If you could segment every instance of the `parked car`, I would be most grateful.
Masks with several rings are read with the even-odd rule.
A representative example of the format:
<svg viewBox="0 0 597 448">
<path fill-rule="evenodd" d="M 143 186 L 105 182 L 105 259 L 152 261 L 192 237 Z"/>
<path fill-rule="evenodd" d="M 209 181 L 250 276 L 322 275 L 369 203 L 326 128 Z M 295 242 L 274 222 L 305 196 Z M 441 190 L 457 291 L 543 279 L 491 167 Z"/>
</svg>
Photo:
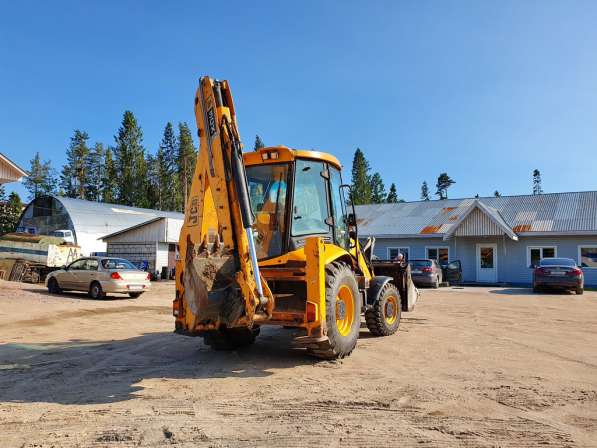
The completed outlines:
<svg viewBox="0 0 597 448">
<path fill-rule="evenodd" d="M 437 289 L 443 280 L 442 270 L 437 261 L 430 259 L 414 259 L 409 261 L 411 268 L 411 277 L 416 286 L 430 286 Z"/>
<path fill-rule="evenodd" d="M 554 288 L 575 291 L 577 295 L 583 294 L 584 290 L 584 277 L 582 269 L 579 268 L 574 260 L 569 258 L 544 258 L 534 270 L 533 275 L 533 291 L 537 292 L 542 288 Z"/>
<path fill-rule="evenodd" d="M 101 299 L 108 293 L 117 293 L 126 294 L 135 299 L 150 288 L 150 275 L 134 266 L 130 261 L 121 258 L 105 257 L 87 257 L 78 259 L 62 269 L 50 273 L 46 280 L 48 291 L 55 294 L 65 290 L 84 291 L 88 292 L 89 296 L 95 299 Z"/>
<path fill-rule="evenodd" d="M 462 266 L 460 260 L 455 260 L 448 263 L 444 263 L 440 262 L 440 266 L 442 271 L 442 277 L 444 282 L 448 282 L 450 284 L 458 284 L 462 282 Z"/>
</svg>

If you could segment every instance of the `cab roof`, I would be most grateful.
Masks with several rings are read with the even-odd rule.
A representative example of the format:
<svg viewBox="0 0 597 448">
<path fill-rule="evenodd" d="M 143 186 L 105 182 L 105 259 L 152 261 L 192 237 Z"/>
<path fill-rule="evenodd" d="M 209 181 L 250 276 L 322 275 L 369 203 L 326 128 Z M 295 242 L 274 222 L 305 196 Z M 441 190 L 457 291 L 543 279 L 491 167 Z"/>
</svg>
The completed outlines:
<svg viewBox="0 0 597 448">
<path fill-rule="evenodd" d="M 284 146 L 263 147 L 256 151 L 242 153 L 245 164 L 249 166 L 269 163 L 286 162 L 293 161 L 297 159 L 308 159 L 324 161 L 329 163 L 341 170 L 342 167 L 338 159 L 333 155 L 323 152 L 311 150 L 292 149 Z M 277 153 L 277 158 L 272 158 L 271 155 Z"/>
</svg>

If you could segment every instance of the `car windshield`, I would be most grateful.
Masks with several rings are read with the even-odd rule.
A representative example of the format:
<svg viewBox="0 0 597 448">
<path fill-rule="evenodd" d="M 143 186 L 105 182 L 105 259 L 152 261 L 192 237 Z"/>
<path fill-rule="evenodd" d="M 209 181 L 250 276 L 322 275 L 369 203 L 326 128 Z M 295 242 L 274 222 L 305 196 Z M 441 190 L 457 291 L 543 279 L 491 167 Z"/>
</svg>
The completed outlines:
<svg viewBox="0 0 597 448">
<path fill-rule="evenodd" d="M 410 262 L 410 263 L 412 267 L 430 267 L 432 266 L 432 262 L 429 260 L 414 260 Z"/>
<path fill-rule="evenodd" d="M 286 162 L 282 164 L 272 164 L 248 166 L 246 171 L 252 210 L 256 217 L 255 228 L 257 235 L 255 239 L 258 259 L 273 257 L 282 254 L 286 225 L 286 210 L 287 186 L 289 166 Z"/>
<path fill-rule="evenodd" d="M 575 267 L 576 265 L 575 261 L 571 259 L 567 258 L 545 258 L 540 261 L 540 266 L 566 266 Z"/>
<path fill-rule="evenodd" d="M 103 269 L 132 269 L 137 270 L 138 268 L 129 261 L 124 259 L 104 259 L 101 261 Z"/>
</svg>

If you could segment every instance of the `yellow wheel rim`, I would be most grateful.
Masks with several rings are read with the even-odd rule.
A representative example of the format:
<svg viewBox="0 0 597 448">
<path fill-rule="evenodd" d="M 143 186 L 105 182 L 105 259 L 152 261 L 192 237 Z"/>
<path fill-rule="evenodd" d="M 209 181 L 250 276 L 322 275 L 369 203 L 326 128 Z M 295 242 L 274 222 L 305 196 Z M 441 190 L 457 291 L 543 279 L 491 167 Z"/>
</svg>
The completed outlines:
<svg viewBox="0 0 597 448">
<path fill-rule="evenodd" d="M 396 321 L 398 313 L 398 300 L 393 296 L 388 297 L 384 306 L 384 317 L 387 324 L 392 325 Z"/>
<path fill-rule="evenodd" d="M 336 299 L 336 325 L 339 333 L 343 336 L 348 336 L 349 334 L 355 318 L 354 298 L 351 290 L 348 286 L 342 285 L 339 289 Z"/>
</svg>

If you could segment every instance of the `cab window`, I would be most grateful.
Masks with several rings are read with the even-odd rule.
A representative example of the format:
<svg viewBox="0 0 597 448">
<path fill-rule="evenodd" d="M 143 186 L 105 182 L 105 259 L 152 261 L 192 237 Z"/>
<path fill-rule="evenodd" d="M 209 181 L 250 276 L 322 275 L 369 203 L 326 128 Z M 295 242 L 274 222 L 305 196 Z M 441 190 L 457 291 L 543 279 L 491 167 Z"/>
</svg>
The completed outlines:
<svg viewBox="0 0 597 448">
<path fill-rule="evenodd" d="M 299 159 L 296 163 L 295 183 L 294 194 L 294 201 L 292 211 L 292 236 L 299 236 L 317 234 L 326 234 L 330 232 L 330 228 L 325 219 L 329 218 L 326 184 L 326 180 L 322 175 L 324 168 L 324 163 Z"/>
</svg>

